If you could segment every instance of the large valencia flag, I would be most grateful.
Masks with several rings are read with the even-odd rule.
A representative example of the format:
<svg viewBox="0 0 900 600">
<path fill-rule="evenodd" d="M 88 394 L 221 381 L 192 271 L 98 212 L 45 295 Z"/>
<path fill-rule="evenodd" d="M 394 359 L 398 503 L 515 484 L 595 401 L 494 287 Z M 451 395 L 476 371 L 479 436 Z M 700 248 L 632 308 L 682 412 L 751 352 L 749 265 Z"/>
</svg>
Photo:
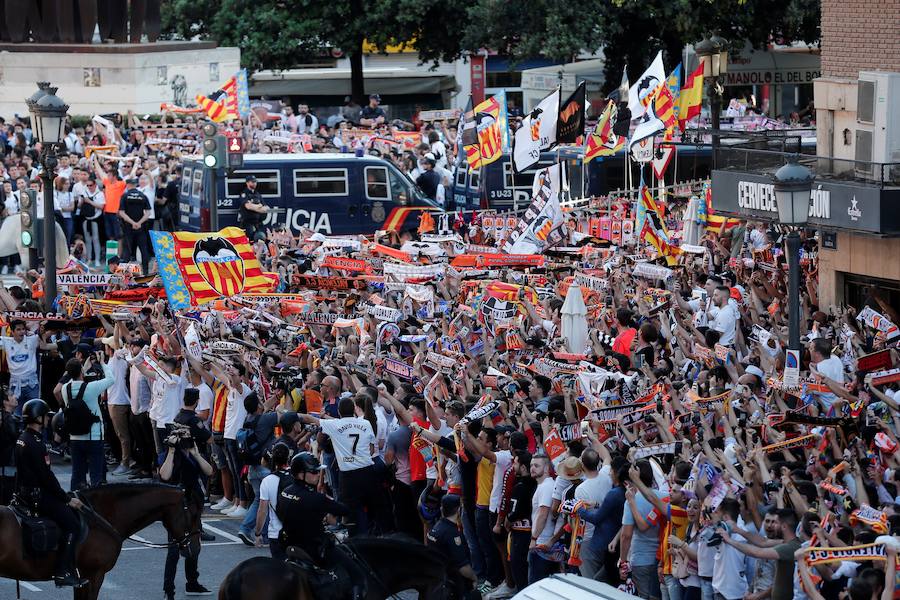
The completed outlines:
<svg viewBox="0 0 900 600">
<path fill-rule="evenodd" d="M 273 291 L 277 284 L 277 275 L 263 272 L 243 230 L 236 227 L 229 227 L 216 232 L 193 233 L 183 232 L 151 232 L 151 238 L 157 258 L 160 275 L 172 308 L 177 310 L 201 305 L 222 298 L 249 292 L 267 293 Z"/>
</svg>

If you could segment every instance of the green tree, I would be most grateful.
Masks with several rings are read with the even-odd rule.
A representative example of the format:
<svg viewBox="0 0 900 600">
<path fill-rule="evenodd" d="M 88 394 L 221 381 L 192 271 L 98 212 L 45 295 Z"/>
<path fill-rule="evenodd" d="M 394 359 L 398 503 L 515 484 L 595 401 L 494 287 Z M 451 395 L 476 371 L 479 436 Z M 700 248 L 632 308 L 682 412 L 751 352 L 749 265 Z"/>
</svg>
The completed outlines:
<svg viewBox="0 0 900 600">
<path fill-rule="evenodd" d="M 510 58 L 512 63 L 539 56 L 566 63 L 584 50 L 603 49 L 607 91 L 617 87 L 625 64 L 635 78 L 659 50 L 663 50 L 668 68 L 681 61 L 681 49 L 714 31 L 729 40 L 734 50 L 748 43 L 759 49 L 772 42 L 787 43 L 796 41 L 819 42 L 819 0 L 580 0 L 530 0 L 526 4 L 499 0 L 445 0 L 435 3 L 407 0 L 347 0 L 341 3 L 318 0 L 166 0 L 163 13 L 163 31 L 182 39 L 211 38 L 225 45 L 240 46 L 243 64 L 251 70 L 287 69 L 321 56 L 331 48 L 340 48 L 350 59 L 352 94 L 357 101 L 364 104 L 363 41 L 367 41 L 382 49 L 391 44 L 406 44 L 417 51 L 422 62 L 452 61 L 466 53 L 489 49 Z"/>
<path fill-rule="evenodd" d="M 351 0 L 342 2 L 267 0 L 169 0 L 163 7 L 163 29 L 170 37 L 214 39 L 221 44 L 241 47 L 242 65 L 253 71 L 264 69 L 288 69 L 320 56 L 332 48 L 340 48 L 347 56 L 351 65 L 351 91 L 357 102 L 364 104 L 363 45 L 365 40 L 382 49 L 390 44 L 406 44 L 418 51 L 422 61 L 453 60 L 461 54 L 459 41 L 447 24 L 453 22 L 456 0 L 433 3 L 425 3 L 415 0 Z"/>
<path fill-rule="evenodd" d="M 802 42 L 817 44 L 820 37 L 819 25 L 820 17 L 818 0 L 729 0 L 725 1 L 705 0 L 615 0 L 603 3 L 604 8 L 597 17 L 604 43 L 606 87 L 611 89 L 617 86 L 624 66 L 629 64 L 629 75 L 636 77 L 659 50 L 663 50 L 667 67 L 672 68 L 682 61 L 682 50 L 685 45 L 697 42 L 714 31 L 729 41 L 730 50 L 738 50 L 749 44 L 756 49 L 761 49 L 771 42 L 783 43 Z"/>
<path fill-rule="evenodd" d="M 709 32 L 717 32 L 728 40 L 735 50 L 749 43 L 755 48 L 761 48 L 771 42 L 787 43 L 797 41 L 816 43 L 819 39 L 819 0 L 583 0 L 579 2 L 564 0 L 531 0 L 525 5 L 498 0 L 475 0 L 466 10 L 467 22 L 462 28 L 462 49 L 471 51 L 488 47 L 516 62 L 538 56 L 567 62 L 582 51 L 602 49 L 605 60 L 606 90 L 618 87 L 623 67 L 628 64 L 631 77 L 637 76 L 650 62 L 659 50 L 663 50 L 667 67 L 673 67 L 680 62 L 683 46 L 700 41 Z"/>
</svg>

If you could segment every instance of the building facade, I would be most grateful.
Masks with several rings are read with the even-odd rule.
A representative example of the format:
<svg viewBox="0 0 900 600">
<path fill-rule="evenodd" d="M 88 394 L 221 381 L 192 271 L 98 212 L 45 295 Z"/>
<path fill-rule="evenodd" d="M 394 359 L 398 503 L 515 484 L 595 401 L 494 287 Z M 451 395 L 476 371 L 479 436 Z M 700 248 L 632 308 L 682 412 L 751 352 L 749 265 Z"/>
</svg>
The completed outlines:
<svg viewBox="0 0 900 600">
<path fill-rule="evenodd" d="M 821 76 L 814 81 L 814 100 L 816 119 L 816 151 L 802 154 L 800 162 L 815 172 L 815 181 L 810 201 L 809 226 L 816 229 L 819 240 L 818 264 L 819 304 L 822 311 L 843 304 L 860 307 L 877 295 L 900 309 L 900 196 L 900 15 L 899 0 L 822 0 Z M 777 209 L 771 187 L 774 171 L 788 160 L 787 153 L 770 149 L 749 148 L 727 148 L 713 173 L 713 207 L 720 212 L 754 220 L 777 222 Z M 789 140 L 784 141 L 781 151 L 790 150 Z"/>
</svg>

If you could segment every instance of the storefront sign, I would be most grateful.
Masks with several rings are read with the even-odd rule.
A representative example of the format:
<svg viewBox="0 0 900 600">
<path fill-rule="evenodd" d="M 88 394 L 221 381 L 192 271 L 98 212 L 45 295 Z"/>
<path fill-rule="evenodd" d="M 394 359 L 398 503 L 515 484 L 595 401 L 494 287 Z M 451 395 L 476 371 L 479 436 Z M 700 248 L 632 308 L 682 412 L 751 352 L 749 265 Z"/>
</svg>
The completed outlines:
<svg viewBox="0 0 900 600">
<path fill-rule="evenodd" d="M 779 71 L 746 71 L 728 72 L 726 78 L 726 86 L 740 86 L 774 84 L 810 84 L 817 78 L 821 76 L 820 70 L 814 69 L 803 69 L 801 70 Z"/>
<path fill-rule="evenodd" d="M 851 184 L 826 180 L 820 180 L 815 183 L 810 195 L 809 222 L 811 226 L 875 233 L 900 233 L 900 216 L 895 210 L 882 210 L 900 201 L 900 190 L 886 189 L 861 183 Z M 712 195 L 713 209 L 718 213 L 740 217 L 770 221 L 778 221 L 778 209 L 771 176 L 735 171 L 715 170 L 712 176 Z M 829 248 L 824 242 L 822 247 Z"/>
</svg>

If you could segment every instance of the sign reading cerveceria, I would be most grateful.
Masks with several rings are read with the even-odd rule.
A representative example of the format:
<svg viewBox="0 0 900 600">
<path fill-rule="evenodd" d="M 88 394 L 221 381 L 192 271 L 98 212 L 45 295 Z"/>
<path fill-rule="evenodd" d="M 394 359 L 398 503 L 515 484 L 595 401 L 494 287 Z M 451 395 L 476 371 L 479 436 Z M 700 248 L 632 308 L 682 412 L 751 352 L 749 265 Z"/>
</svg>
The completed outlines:
<svg viewBox="0 0 900 600">
<path fill-rule="evenodd" d="M 883 206 L 900 201 L 900 189 L 887 189 L 865 183 L 847 183 L 828 180 L 816 180 L 811 191 L 808 217 L 810 225 L 838 229 L 883 234 L 900 233 L 900 212 L 892 210 L 882 210 Z M 712 175 L 712 201 L 714 212 L 745 218 L 772 221 L 778 221 L 778 210 L 772 178 L 765 175 L 735 171 L 715 170 Z"/>
</svg>

